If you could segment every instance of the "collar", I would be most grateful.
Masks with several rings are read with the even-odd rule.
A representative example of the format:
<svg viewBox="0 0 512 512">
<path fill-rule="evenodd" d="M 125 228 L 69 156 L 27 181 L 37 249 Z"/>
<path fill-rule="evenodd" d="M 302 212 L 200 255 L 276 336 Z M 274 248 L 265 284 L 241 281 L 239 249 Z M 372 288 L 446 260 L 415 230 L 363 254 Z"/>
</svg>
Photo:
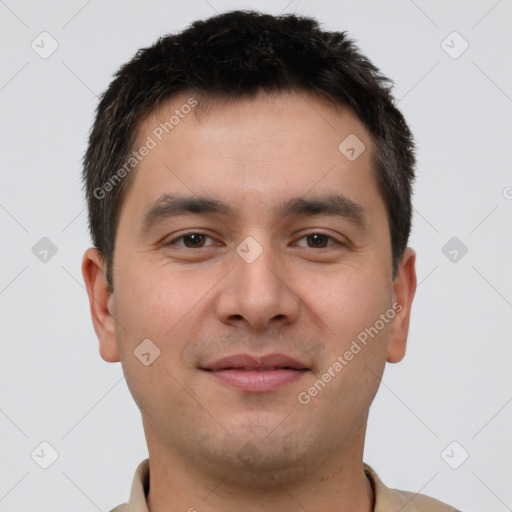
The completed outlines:
<svg viewBox="0 0 512 512">
<path fill-rule="evenodd" d="M 460 512 L 455 509 L 434 499 L 421 494 L 397 490 L 388 488 L 380 479 L 372 468 L 364 462 L 363 465 L 364 471 L 372 486 L 374 492 L 375 502 L 374 512 Z M 132 484 L 129 502 L 125 508 L 120 507 L 113 510 L 112 512 L 120 512 L 125 509 L 131 512 L 148 512 L 146 499 L 149 489 L 149 459 L 145 459 L 140 463 L 135 472 Z"/>
</svg>

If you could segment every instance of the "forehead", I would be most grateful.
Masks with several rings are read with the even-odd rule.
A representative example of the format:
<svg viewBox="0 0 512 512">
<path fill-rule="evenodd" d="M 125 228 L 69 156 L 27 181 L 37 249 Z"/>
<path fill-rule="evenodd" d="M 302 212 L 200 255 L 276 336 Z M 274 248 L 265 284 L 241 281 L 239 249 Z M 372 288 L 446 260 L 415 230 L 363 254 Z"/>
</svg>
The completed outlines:
<svg viewBox="0 0 512 512">
<path fill-rule="evenodd" d="M 352 134 L 364 141 L 368 150 L 366 157 L 370 154 L 371 139 L 364 125 L 350 108 L 333 102 L 307 91 L 291 90 L 279 93 L 262 93 L 250 98 L 222 98 L 198 96 L 191 92 L 183 92 L 161 103 L 139 125 L 136 146 L 142 144 L 150 136 L 161 149 L 168 148 L 179 149 L 180 142 L 187 141 L 189 145 L 197 141 L 195 155 L 202 156 L 198 150 L 203 146 L 207 152 L 212 144 L 217 144 L 216 156 L 233 156 L 236 152 L 241 159 L 250 157 L 256 165 L 270 150 L 274 159 L 279 152 L 284 157 L 291 157 L 293 151 L 300 158 L 308 153 L 317 160 L 321 152 L 326 159 L 339 155 L 340 139 Z M 253 148 L 252 155 L 247 153 Z"/>
<path fill-rule="evenodd" d="M 171 193 L 215 197 L 236 207 L 260 207 L 274 203 L 282 203 L 285 196 L 295 197 L 312 193 L 316 195 L 337 190 L 351 196 L 355 202 L 369 202 L 368 194 L 378 195 L 372 169 L 372 139 L 365 127 L 351 109 L 342 106 L 338 108 L 331 103 L 311 93 L 294 91 L 280 94 L 263 94 L 255 98 L 230 100 L 217 99 L 204 103 L 192 93 L 183 92 L 164 102 L 140 124 L 134 150 L 147 146 L 151 148 L 138 164 L 130 185 L 125 204 L 130 196 L 136 196 L 138 205 L 147 205 L 164 193 Z"/>
</svg>

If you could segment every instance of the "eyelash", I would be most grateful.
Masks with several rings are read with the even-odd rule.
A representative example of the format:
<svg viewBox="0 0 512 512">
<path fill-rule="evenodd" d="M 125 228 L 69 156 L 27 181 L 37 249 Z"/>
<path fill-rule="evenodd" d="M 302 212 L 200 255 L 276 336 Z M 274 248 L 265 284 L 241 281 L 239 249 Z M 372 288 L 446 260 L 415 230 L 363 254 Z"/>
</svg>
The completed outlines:
<svg viewBox="0 0 512 512">
<path fill-rule="evenodd" d="M 301 240 L 314 235 L 320 235 L 324 237 L 333 242 L 325 247 L 316 248 L 317 249 L 326 249 L 335 245 L 341 246 L 345 245 L 333 237 L 325 233 L 318 231 L 314 231 L 304 235 L 297 240 Z M 192 235 L 199 235 L 213 240 L 213 237 L 200 232 L 192 232 L 186 233 L 162 245 L 167 246 L 175 245 L 176 241 L 183 240 L 183 239 Z M 183 245 L 179 245 L 180 248 L 194 250 L 203 249 L 212 245 L 193 248 L 194 247 L 187 247 Z M 316 247 L 305 247 L 314 249 Z"/>
</svg>

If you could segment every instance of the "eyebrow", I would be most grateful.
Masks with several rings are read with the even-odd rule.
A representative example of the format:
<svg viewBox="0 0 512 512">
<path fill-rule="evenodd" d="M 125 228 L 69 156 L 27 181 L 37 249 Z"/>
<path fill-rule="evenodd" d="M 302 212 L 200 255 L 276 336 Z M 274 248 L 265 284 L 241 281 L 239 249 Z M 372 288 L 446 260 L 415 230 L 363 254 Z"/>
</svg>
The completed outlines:
<svg viewBox="0 0 512 512">
<path fill-rule="evenodd" d="M 325 196 L 320 196 L 309 199 L 302 197 L 291 198 L 280 205 L 274 212 L 278 218 L 283 219 L 288 217 L 304 215 L 324 215 L 340 217 L 350 222 L 362 231 L 368 231 L 368 221 L 367 214 L 362 205 L 342 194 L 332 194 Z M 143 230 L 148 231 L 156 224 L 164 219 L 188 214 L 205 215 L 216 215 L 231 216 L 236 212 L 230 205 L 210 197 L 180 196 L 169 194 L 163 194 L 148 208 L 141 218 Z"/>
<path fill-rule="evenodd" d="M 368 215 L 362 205 L 342 194 L 333 194 L 325 196 L 315 197 L 308 199 L 301 197 L 292 198 L 280 206 L 277 211 L 277 216 L 281 218 L 303 215 L 324 215 L 341 217 L 350 222 L 362 231 L 368 231 Z"/>
</svg>

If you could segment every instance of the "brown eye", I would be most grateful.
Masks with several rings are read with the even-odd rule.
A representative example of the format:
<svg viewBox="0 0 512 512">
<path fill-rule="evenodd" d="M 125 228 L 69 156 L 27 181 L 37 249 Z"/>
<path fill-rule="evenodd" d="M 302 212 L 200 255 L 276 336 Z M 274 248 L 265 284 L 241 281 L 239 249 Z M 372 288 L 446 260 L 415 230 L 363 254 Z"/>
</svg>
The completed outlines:
<svg viewBox="0 0 512 512">
<path fill-rule="evenodd" d="M 212 239 L 208 236 L 200 233 L 189 233 L 174 239 L 169 242 L 164 244 L 165 246 L 176 245 L 180 247 L 189 248 L 201 248 L 206 247 L 205 242 L 206 239 Z M 182 241 L 182 243 L 178 242 Z"/>
<path fill-rule="evenodd" d="M 325 235 L 316 233 L 315 234 L 309 235 L 306 237 L 313 247 L 320 248 L 326 247 L 329 237 Z"/>
<path fill-rule="evenodd" d="M 204 242 L 205 236 L 200 234 L 194 233 L 196 234 L 192 234 L 183 236 L 183 240 L 186 247 L 191 248 L 197 247 L 200 246 L 202 247 Z"/>
<path fill-rule="evenodd" d="M 333 237 L 322 233 L 313 233 L 304 236 L 299 240 L 306 240 L 306 245 L 299 243 L 298 245 L 303 247 L 314 248 L 320 249 L 328 247 L 335 244 L 340 245 L 342 243 L 335 241 Z"/>
</svg>

